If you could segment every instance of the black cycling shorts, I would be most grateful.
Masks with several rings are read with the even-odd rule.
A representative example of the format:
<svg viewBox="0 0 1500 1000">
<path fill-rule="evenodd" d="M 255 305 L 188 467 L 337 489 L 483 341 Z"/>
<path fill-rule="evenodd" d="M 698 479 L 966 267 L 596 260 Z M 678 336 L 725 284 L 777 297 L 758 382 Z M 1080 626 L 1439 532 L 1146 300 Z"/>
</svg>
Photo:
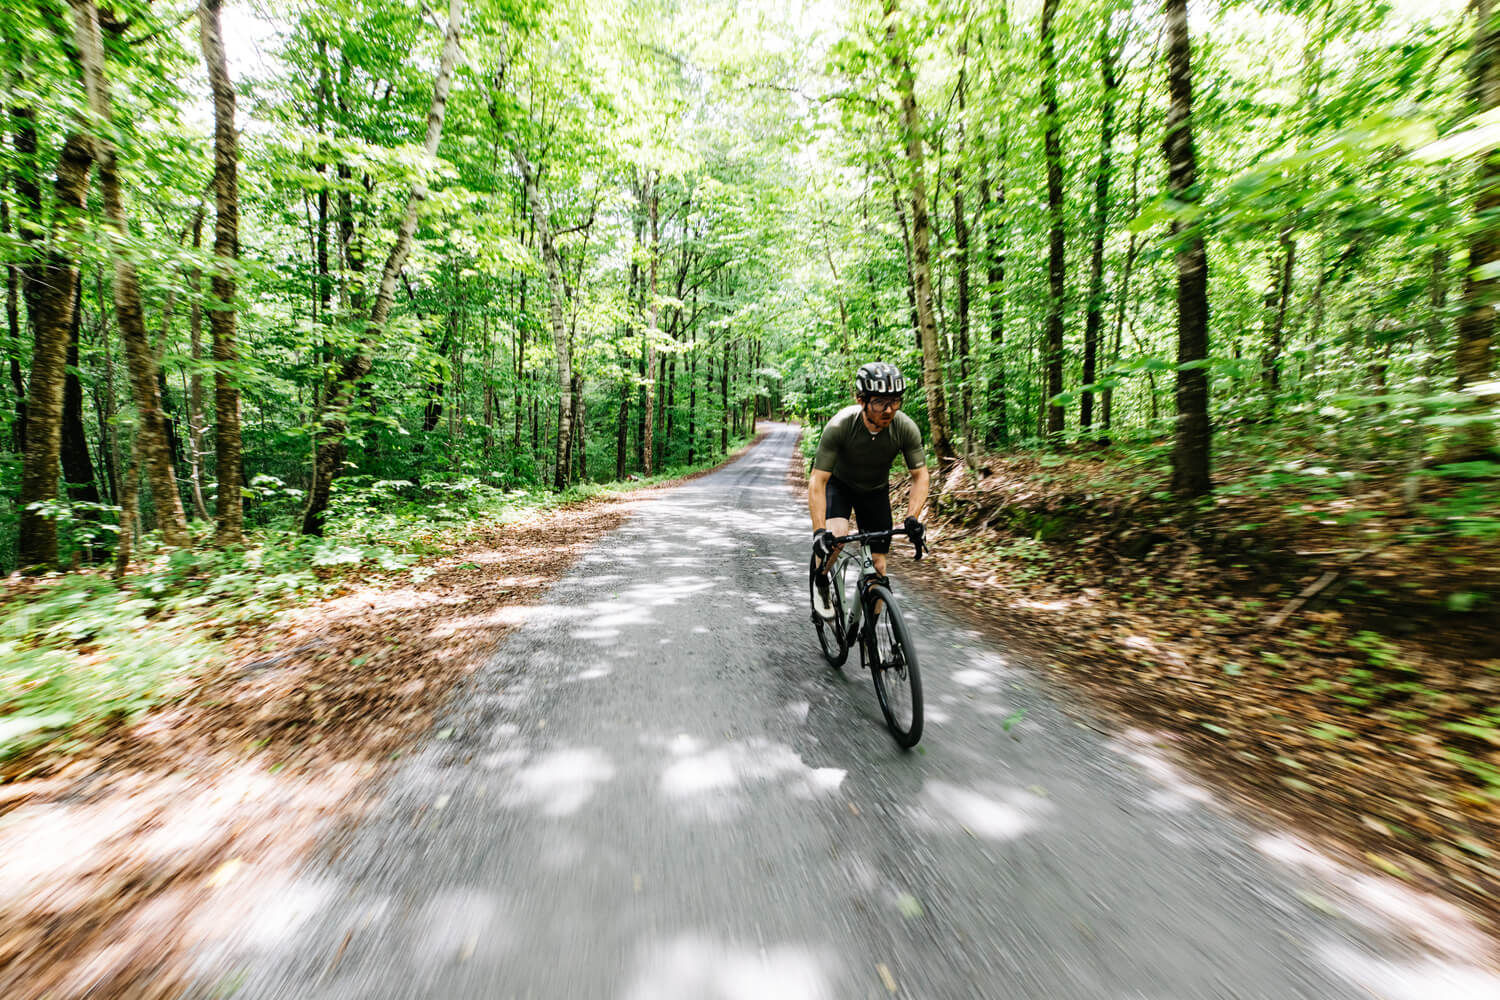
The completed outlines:
<svg viewBox="0 0 1500 1000">
<path fill-rule="evenodd" d="M 826 518 L 847 518 L 854 512 L 859 531 L 878 531 L 889 530 L 892 526 L 892 514 L 888 486 L 871 490 L 859 490 L 835 477 L 830 477 L 826 490 Z M 891 538 L 873 540 L 868 544 L 871 552 L 886 553 L 891 549 Z"/>
</svg>

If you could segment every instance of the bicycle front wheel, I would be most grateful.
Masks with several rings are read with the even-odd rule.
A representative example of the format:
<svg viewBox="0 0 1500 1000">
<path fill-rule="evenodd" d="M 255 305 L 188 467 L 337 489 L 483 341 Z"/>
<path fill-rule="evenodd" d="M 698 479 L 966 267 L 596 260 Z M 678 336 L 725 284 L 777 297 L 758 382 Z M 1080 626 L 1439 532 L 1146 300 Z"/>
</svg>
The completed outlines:
<svg viewBox="0 0 1500 1000">
<path fill-rule="evenodd" d="M 809 577 L 809 594 L 813 610 L 812 619 L 823 655 L 834 668 L 841 668 L 847 657 L 849 649 L 847 639 L 842 628 L 844 616 L 839 588 L 830 579 L 828 597 L 833 609 L 831 620 L 818 613 L 817 575 L 818 559 L 816 555 L 810 558 Z"/>
<path fill-rule="evenodd" d="M 865 635 L 866 651 L 878 700 L 889 729 L 899 745 L 908 749 L 916 745 L 921 738 L 923 726 L 923 698 L 917 654 L 900 611 L 890 591 L 885 587 L 876 585 L 867 589 L 866 610 L 869 617 Z"/>
</svg>

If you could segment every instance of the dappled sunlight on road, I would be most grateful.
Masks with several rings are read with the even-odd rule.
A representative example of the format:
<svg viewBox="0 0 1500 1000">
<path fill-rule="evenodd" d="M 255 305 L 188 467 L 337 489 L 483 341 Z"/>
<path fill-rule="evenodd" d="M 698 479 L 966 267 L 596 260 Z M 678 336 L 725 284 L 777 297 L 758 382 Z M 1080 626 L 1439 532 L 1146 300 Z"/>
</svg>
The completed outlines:
<svg viewBox="0 0 1500 1000">
<path fill-rule="evenodd" d="M 1168 811 L 1183 811 L 1215 802 L 1212 793 L 1194 780 L 1157 747 L 1152 735 L 1138 729 L 1128 729 L 1108 745 L 1112 749 L 1141 768 L 1157 786 L 1150 794 L 1148 802 L 1157 808 Z"/>
<path fill-rule="evenodd" d="M 919 802 L 918 825 L 932 832 L 968 834 L 991 840 L 1010 840 L 1032 832 L 1042 826 L 1054 808 L 1034 793 L 1022 789 L 997 785 L 986 785 L 979 788 L 965 788 L 941 781 L 933 781 L 924 786 Z"/>
<path fill-rule="evenodd" d="M 847 774 L 844 769 L 810 767 L 790 747 L 759 738 L 719 745 L 706 745 L 703 741 L 682 734 L 671 741 L 669 749 L 673 758 L 661 776 L 660 789 L 666 797 L 693 812 L 721 818 L 749 805 L 744 793 L 749 786 L 772 783 L 794 798 L 808 798 L 837 791 Z"/>
<path fill-rule="evenodd" d="M 662 1000 L 668 998 L 708 1000 L 835 1000 L 837 957 L 829 952 L 820 953 L 805 946 L 734 945 L 703 935 L 689 933 L 664 944 L 650 946 L 637 962 L 637 968 L 621 995 L 622 1000 Z"/>
<path fill-rule="evenodd" d="M 612 779 L 615 774 L 615 766 L 604 751 L 592 748 L 577 748 L 546 752 L 522 764 L 515 772 L 512 788 L 502 796 L 502 801 L 511 806 L 534 806 L 544 816 L 557 817 L 569 815 L 581 808 L 592 798 L 597 786 Z"/>
<path fill-rule="evenodd" d="M 421 963 L 433 967 L 471 959 L 481 946 L 491 952 L 502 951 L 511 934 L 499 900 L 493 892 L 482 887 L 461 885 L 443 888 L 427 900 L 411 922 L 415 930 L 412 954 Z"/>
</svg>

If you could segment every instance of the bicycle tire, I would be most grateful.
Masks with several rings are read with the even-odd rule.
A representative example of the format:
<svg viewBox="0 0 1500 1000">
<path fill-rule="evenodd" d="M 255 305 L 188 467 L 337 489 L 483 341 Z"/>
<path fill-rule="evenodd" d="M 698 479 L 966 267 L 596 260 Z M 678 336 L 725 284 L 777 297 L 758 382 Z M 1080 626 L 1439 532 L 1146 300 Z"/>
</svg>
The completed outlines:
<svg viewBox="0 0 1500 1000">
<path fill-rule="evenodd" d="M 849 645 L 841 624 L 844 620 L 842 604 L 837 587 L 830 580 L 829 595 L 834 611 L 834 617 L 830 620 L 819 615 L 812 600 L 817 572 L 817 556 L 810 557 L 809 572 L 809 599 L 812 606 L 812 618 L 823 655 L 834 668 L 840 669 L 848 657 Z"/>
<path fill-rule="evenodd" d="M 920 740 L 923 728 L 923 699 L 918 658 L 898 605 L 888 588 L 877 585 L 868 588 L 865 597 L 867 624 L 864 634 L 866 654 L 878 700 L 889 730 L 899 745 L 905 749 L 913 748 Z"/>
</svg>

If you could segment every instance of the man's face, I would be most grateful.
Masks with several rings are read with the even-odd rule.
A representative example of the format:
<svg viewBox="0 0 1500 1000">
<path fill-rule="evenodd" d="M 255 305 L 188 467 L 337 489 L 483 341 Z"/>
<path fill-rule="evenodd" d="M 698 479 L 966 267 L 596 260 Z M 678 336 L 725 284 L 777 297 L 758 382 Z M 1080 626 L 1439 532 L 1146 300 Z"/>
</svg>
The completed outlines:
<svg viewBox="0 0 1500 1000">
<path fill-rule="evenodd" d="M 865 421 L 877 433 L 890 425 L 901 406 L 902 400 L 901 396 L 877 395 L 867 395 L 860 398 Z"/>
</svg>

